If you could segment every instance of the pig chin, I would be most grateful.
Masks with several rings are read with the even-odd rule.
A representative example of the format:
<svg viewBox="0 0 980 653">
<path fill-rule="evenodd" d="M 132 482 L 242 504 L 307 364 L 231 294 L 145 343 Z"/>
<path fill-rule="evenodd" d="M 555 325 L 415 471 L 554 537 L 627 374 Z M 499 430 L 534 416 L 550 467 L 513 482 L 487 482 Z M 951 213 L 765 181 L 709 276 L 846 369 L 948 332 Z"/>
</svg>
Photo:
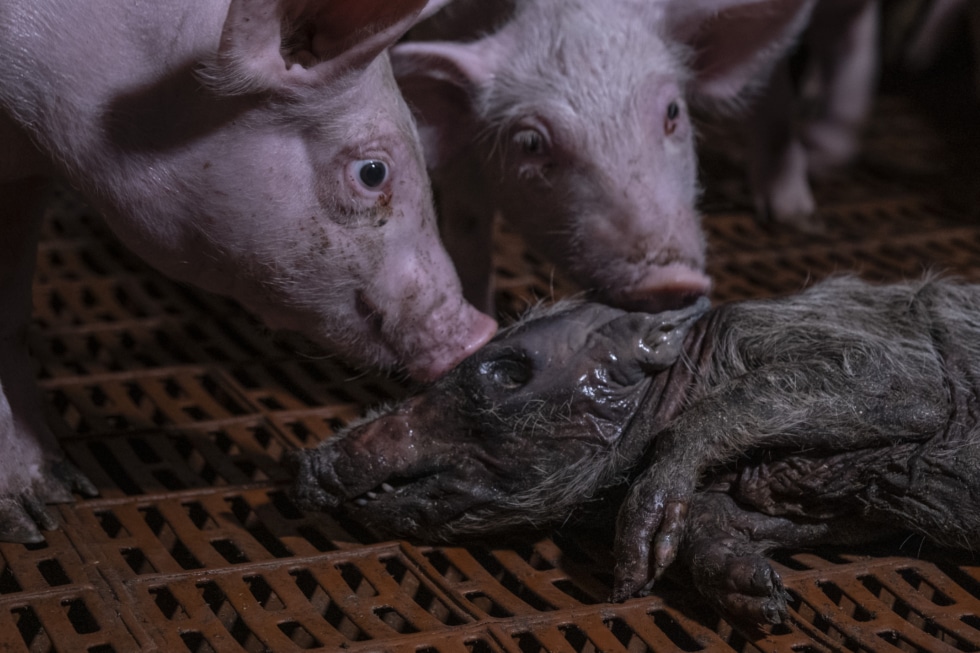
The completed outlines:
<svg viewBox="0 0 980 653">
<path fill-rule="evenodd" d="M 703 273 L 682 265 L 670 265 L 658 269 L 639 282 L 616 285 L 596 290 L 594 294 L 598 301 L 629 311 L 653 313 L 684 308 L 692 304 L 699 298 L 708 294 L 711 289 L 711 280 Z"/>
</svg>

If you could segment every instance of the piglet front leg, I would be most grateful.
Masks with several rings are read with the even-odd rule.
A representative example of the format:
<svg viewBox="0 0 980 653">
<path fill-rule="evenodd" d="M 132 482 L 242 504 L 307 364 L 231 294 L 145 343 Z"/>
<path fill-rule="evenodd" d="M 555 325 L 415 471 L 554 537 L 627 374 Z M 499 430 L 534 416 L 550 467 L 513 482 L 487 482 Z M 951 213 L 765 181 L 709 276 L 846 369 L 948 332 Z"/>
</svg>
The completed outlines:
<svg viewBox="0 0 980 653">
<path fill-rule="evenodd" d="M 45 195 L 44 185 L 34 179 L 0 186 L 0 223 L 4 232 L 0 242 L 0 344 L 0 509 L 0 540 L 29 543 L 43 541 L 43 536 L 37 526 L 47 530 L 57 528 L 57 523 L 44 507 L 46 503 L 71 502 L 73 490 L 91 497 L 98 493 L 91 482 L 65 459 L 43 416 L 37 387 L 26 347 L 25 336 L 31 309 L 31 285 L 35 264 L 40 205 Z"/>
</svg>

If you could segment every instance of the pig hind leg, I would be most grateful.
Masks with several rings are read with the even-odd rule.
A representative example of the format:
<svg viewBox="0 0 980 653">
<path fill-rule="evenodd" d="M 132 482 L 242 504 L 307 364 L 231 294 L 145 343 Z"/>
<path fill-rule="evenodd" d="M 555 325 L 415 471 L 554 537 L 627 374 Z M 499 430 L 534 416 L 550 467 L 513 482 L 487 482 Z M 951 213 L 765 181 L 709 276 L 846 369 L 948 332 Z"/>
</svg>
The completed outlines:
<svg viewBox="0 0 980 653">
<path fill-rule="evenodd" d="M 793 115 L 797 103 L 788 58 L 783 58 L 775 67 L 764 94 L 756 99 L 751 116 L 749 174 L 758 219 L 792 226 L 805 231 L 820 231 L 821 227 L 814 217 L 816 204 L 809 184 L 806 149 L 796 133 Z"/>
<path fill-rule="evenodd" d="M 873 483 L 863 498 L 870 514 L 906 529 L 916 531 L 941 545 L 971 550 L 980 549 L 980 427 L 976 427 L 963 438 L 937 438 L 921 445 L 902 467 L 893 465 Z"/>
<path fill-rule="evenodd" d="M 808 36 L 813 63 L 811 79 L 817 88 L 818 97 L 803 127 L 803 141 L 807 149 L 810 174 L 821 176 L 851 162 L 858 152 L 861 129 L 872 107 L 878 71 L 878 42 L 879 20 L 877 2 L 870 0 L 822 0 L 816 11 Z"/>
<path fill-rule="evenodd" d="M 886 531 L 864 519 L 843 519 L 798 523 L 786 518 L 767 515 L 740 507 L 731 496 L 717 492 L 704 492 L 696 495 L 692 506 L 683 548 L 679 558 L 700 594 L 722 613 L 740 623 L 778 623 L 787 617 L 789 596 L 778 573 L 765 555 L 775 548 L 866 542 L 878 538 Z"/>
<path fill-rule="evenodd" d="M 36 542 L 44 539 L 36 525 L 49 530 L 57 525 L 43 506 L 47 503 L 71 501 L 73 490 L 90 496 L 98 493 L 93 485 L 64 458 L 56 441 L 45 422 L 26 344 L 26 332 L 31 310 L 31 285 L 34 269 L 40 208 L 45 195 L 45 185 L 36 179 L 0 185 L 0 223 L 4 230 L 0 245 L 0 304 L 4 309 L 0 317 L 0 463 L 0 541 Z"/>
</svg>

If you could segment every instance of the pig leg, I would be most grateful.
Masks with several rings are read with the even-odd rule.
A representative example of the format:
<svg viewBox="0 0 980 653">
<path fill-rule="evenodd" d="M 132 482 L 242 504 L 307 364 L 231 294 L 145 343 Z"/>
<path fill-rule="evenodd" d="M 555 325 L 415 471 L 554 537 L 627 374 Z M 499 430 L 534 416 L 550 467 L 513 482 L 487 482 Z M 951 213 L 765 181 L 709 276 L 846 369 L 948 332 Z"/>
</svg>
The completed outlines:
<svg viewBox="0 0 980 653">
<path fill-rule="evenodd" d="M 818 80 L 819 96 L 816 109 L 803 126 L 803 138 L 808 154 L 808 168 L 811 174 L 822 175 L 850 162 L 857 153 L 861 128 L 870 112 L 875 91 L 878 67 L 878 41 L 879 15 L 877 2 L 870 0 L 823 0 L 815 14 L 808 38 Z"/>
<path fill-rule="evenodd" d="M 724 614 L 741 623 L 780 623 L 788 614 L 788 594 L 777 571 L 771 565 L 765 554 L 775 548 L 828 545 L 866 542 L 879 537 L 886 531 L 864 518 L 849 518 L 798 524 L 786 518 L 743 509 L 729 495 L 717 492 L 700 492 L 693 498 L 685 546 L 678 560 L 689 573 L 694 585 L 703 596 Z"/>
<path fill-rule="evenodd" d="M 807 152 L 796 132 L 793 117 L 796 101 L 788 60 L 785 56 L 775 67 L 765 93 L 757 99 L 751 116 L 749 174 L 751 187 L 753 191 L 757 218 L 763 221 L 772 221 L 796 227 L 804 231 L 820 231 L 820 226 L 813 218 L 816 206 L 808 181 Z"/>
<path fill-rule="evenodd" d="M 37 542 L 44 540 L 36 525 L 49 530 L 57 527 L 57 523 L 45 508 L 44 503 L 71 502 L 73 489 L 89 496 L 97 494 L 95 487 L 64 458 L 56 441 L 44 420 L 37 387 L 25 340 L 31 309 L 31 284 L 35 263 L 40 209 L 45 193 L 44 184 L 35 179 L 0 186 L 0 222 L 5 230 L 0 245 L 0 303 L 4 308 L 0 321 L 0 450 L 4 451 L 0 459 L 0 541 Z"/>
<path fill-rule="evenodd" d="M 754 448 L 787 446 L 826 447 L 841 450 L 890 442 L 923 440 L 943 430 L 950 410 L 942 391 L 944 379 L 890 379 L 887 370 L 873 365 L 857 378 L 826 371 L 827 377 L 816 377 L 808 365 L 771 365 L 740 376 L 696 401 L 665 430 L 647 435 L 654 440 L 646 459 L 651 462 L 633 484 L 617 518 L 615 599 L 624 599 L 658 579 L 674 559 L 681 544 L 690 501 L 701 474 L 710 467 L 734 460 L 743 452 Z M 643 428 L 655 418 L 644 414 L 630 429 Z M 897 386 L 907 388 L 905 396 L 898 394 Z"/>
<path fill-rule="evenodd" d="M 932 0 L 914 36 L 907 47 L 905 57 L 908 66 L 915 72 L 920 73 L 934 63 L 943 47 L 948 41 L 951 33 L 955 30 L 958 21 L 961 21 L 968 4 L 967 0 Z"/>
<path fill-rule="evenodd" d="M 893 461 L 878 473 L 877 477 L 862 498 L 869 512 L 880 520 L 885 520 L 917 532 L 942 545 L 975 550 L 980 540 L 980 426 L 959 436 L 946 434 L 928 440 L 903 461 Z"/>
</svg>

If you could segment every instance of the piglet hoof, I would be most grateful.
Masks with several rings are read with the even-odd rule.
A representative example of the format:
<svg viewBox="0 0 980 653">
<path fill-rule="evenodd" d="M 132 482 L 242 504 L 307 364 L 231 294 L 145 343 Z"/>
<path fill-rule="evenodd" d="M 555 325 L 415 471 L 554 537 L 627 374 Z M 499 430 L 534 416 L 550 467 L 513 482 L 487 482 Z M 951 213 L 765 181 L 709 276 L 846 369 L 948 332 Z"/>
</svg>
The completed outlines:
<svg viewBox="0 0 980 653">
<path fill-rule="evenodd" d="M 766 624 L 779 624 L 787 618 L 789 596 L 778 574 L 764 557 L 754 553 L 739 554 L 727 539 L 697 542 L 692 555 L 691 572 L 697 589 L 724 614 L 737 623 L 755 626 Z"/>
<path fill-rule="evenodd" d="M 16 493 L 0 495 L 0 541 L 23 543 L 38 543 L 44 540 L 41 530 L 56 530 L 59 524 L 45 506 L 50 503 L 67 503 L 73 500 L 73 491 L 88 497 L 96 496 L 99 490 L 73 465 L 64 459 L 52 463 L 26 488 Z"/>
</svg>

